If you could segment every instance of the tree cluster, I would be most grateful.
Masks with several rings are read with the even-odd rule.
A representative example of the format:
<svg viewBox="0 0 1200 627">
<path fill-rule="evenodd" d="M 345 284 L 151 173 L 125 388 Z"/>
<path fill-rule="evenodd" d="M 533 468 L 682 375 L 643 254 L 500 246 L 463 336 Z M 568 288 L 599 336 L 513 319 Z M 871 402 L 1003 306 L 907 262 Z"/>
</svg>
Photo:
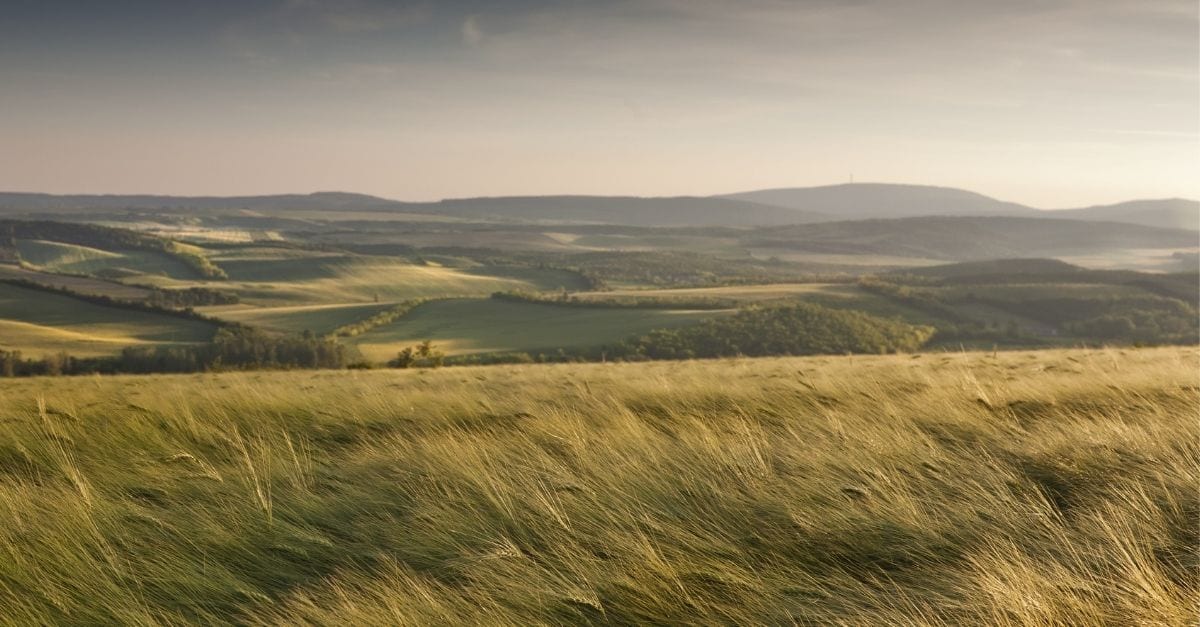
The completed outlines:
<svg viewBox="0 0 1200 627">
<path fill-rule="evenodd" d="M 445 356 L 443 352 L 435 347 L 431 340 L 426 340 L 418 344 L 405 348 L 398 352 L 397 356 L 388 362 L 389 367 L 406 369 L 411 368 L 440 367 L 444 364 Z"/>
<path fill-rule="evenodd" d="M 319 338 L 309 333 L 298 335 L 273 335 L 251 327 L 229 326 L 217 331 L 211 342 L 205 344 L 150 347 L 140 346 L 127 347 L 117 356 L 79 358 L 62 352 L 35 358 L 25 358 L 20 351 L 0 351 L 0 376 L 69 375 L 100 373 L 106 374 L 127 373 L 179 373 L 230 370 L 343 368 L 350 365 L 352 356 L 348 348 L 328 339 Z"/>
</svg>

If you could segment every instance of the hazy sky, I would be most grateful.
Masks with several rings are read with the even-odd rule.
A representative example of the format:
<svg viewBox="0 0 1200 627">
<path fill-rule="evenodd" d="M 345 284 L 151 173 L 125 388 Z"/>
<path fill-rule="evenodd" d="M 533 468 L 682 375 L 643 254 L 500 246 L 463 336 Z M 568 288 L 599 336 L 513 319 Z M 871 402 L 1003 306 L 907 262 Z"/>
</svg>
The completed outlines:
<svg viewBox="0 0 1200 627">
<path fill-rule="evenodd" d="M 768 187 L 817 185 L 857 180 L 949 185 L 1045 207 L 1074 206 L 1140 197 L 1200 196 L 1200 38 L 1197 0 L 602 0 L 384 2 L 380 0 L 79 0 L 0 0 L 0 189 L 59 192 L 242 194 L 347 190 L 412 200 L 483 195 L 573 193 L 657 195 L 708 194 Z"/>
</svg>

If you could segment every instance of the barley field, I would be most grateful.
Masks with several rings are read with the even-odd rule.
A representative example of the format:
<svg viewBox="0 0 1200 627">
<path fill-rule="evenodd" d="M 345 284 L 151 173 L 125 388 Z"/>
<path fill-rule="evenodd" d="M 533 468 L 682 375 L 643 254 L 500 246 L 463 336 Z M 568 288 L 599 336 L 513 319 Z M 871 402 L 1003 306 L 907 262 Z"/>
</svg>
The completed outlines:
<svg viewBox="0 0 1200 627">
<path fill-rule="evenodd" d="M 1194 625 L 1197 621 L 1200 460 L 1200 352 L 1193 348 L 719 360 L 702 362 L 485 367 L 395 371 L 279 372 L 0 380 L 0 624 L 562 624 L 800 624 Z"/>
</svg>

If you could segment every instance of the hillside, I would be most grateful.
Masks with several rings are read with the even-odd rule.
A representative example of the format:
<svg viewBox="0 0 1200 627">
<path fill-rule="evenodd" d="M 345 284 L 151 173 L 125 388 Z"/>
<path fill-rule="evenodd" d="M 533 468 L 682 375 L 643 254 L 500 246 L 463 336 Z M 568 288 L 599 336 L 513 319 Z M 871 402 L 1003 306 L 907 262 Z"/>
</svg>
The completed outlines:
<svg viewBox="0 0 1200 627">
<path fill-rule="evenodd" d="M 897 218 L 934 215 L 1037 216 L 1038 210 L 1023 205 L 1001 201 L 966 190 L 942 187 L 872 183 L 856 183 L 815 187 L 770 189 L 730 194 L 720 197 L 824 214 L 837 221 L 882 218 Z"/>
<path fill-rule="evenodd" d="M 1031 276 L 1055 275 L 1060 276 L 1071 276 L 1085 272 L 1086 269 L 1055 259 L 1030 258 L 1032 259 L 997 259 L 957 263 L 899 270 L 889 273 L 936 278 L 958 278 L 1003 277 L 1008 280 L 1021 280 Z"/>
<path fill-rule="evenodd" d="M 217 287 L 239 295 L 244 303 L 273 307 L 293 307 L 301 305 L 392 302 L 415 298 L 458 296 L 483 296 L 496 291 L 519 289 L 550 290 L 561 288 L 576 289 L 582 285 L 582 279 L 578 273 L 553 268 L 496 266 L 455 268 L 415 263 L 405 258 L 346 254 L 262 246 L 222 248 L 212 254 L 212 260 L 228 271 L 229 280 L 218 282 L 177 281 L 166 279 L 147 279 L 137 281 L 169 288 L 200 286 Z"/>
<path fill-rule="evenodd" d="M 960 216 L 1009 216 L 1118 222 L 1166 228 L 1200 229 L 1200 202 L 1186 199 L 1137 200 L 1083 208 L 1046 210 L 999 200 L 966 190 L 932 186 L 867 183 L 858 183 L 815 187 L 768 189 L 724 195 L 720 197 L 819 213 L 837 221 L 888 218 L 949 215 Z"/>
<path fill-rule="evenodd" d="M 0 260 L 11 262 L 26 262 L 40 269 L 73 273 L 114 273 L 118 276 L 133 274 L 160 274 L 177 278 L 187 277 L 213 279 L 225 278 L 224 272 L 210 262 L 201 249 L 169 239 L 129 229 L 82 223 L 44 220 L 20 220 L 0 219 Z"/>
<path fill-rule="evenodd" d="M 1103 205 L 1077 209 L 1057 210 L 1048 213 L 1051 217 L 1073 219 L 1123 222 L 1168 228 L 1200 229 L 1200 202 L 1193 200 L 1175 198 L 1156 200 L 1140 200 L 1108 205 Z"/>
<path fill-rule="evenodd" d="M 408 211 L 461 217 L 531 221 L 600 223 L 640 226 L 746 226 L 792 224 L 825 220 L 829 218 L 814 211 L 798 211 L 741 200 L 697 197 L 653 198 L 601 196 L 543 196 L 539 197 L 512 197 L 445 200 L 437 203 L 403 203 Z"/>
<path fill-rule="evenodd" d="M 65 351 L 76 357 L 118 354 L 125 346 L 153 346 L 207 342 L 216 330 L 213 324 L 192 320 L 186 320 L 150 312 L 134 311 L 91 303 L 61 294 L 0 283 L 0 350 L 8 351 L 19 350 L 27 357 L 37 358 L 43 355 Z"/>
<path fill-rule="evenodd" d="M 471 370 L 138 376 L 69 380 L 0 380 L 0 616 L 15 624 L 664 624 L 697 623 L 761 624 L 1195 624 L 1200 581 L 1195 545 L 1200 428 L 1194 419 L 1200 358 L 1194 348 L 1167 349 L 735 360 L 683 363 L 486 367 Z"/>
<path fill-rule="evenodd" d="M 449 355 L 498 352 L 553 352 L 558 348 L 584 348 L 622 340 L 657 329 L 672 328 L 692 324 L 730 312 L 658 309 L 630 309 L 565 307 L 552 305 L 511 302 L 495 299 L 449 299 L 424 304 L 391 324 L 382 326 L 355 338 L 352 343 L 369 359 L 385 362 L 402 349 L 427 339 L 433 340 Z"/>
<path fill-rule="evenodd" d="M 1200 242 L 1200 234 L 1194 231 L 1143 226 L 1109 222 L 1092 222 L 1015 217 L 977 217 L 939 216 L 813 224 L 756 231 L 744 240 L 750 246 L 822 253 L 866 255 L 888 255 L 951 260 L 972 260 L 1100 254 L 1127 249 L 1156 249 L 1195 248 Z"/>
</svg>

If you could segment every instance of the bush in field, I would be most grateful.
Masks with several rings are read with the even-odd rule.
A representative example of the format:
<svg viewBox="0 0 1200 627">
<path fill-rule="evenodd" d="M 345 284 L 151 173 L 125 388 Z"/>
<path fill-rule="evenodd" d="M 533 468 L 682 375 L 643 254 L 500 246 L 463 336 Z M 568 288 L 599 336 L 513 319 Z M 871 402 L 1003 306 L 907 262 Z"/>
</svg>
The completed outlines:
<svg viewBox="0 0 1200 627">
<path fill-rule="evenodd" d="M 437 368 L 444 364 L 445 356 L 443 352 L 435 347 L 431 340 L 426 340 L 418 344 L 402 349 L 393 360 L 388 362 L 388 366 L 396 368 L 432 367 Z"/>
</svg>

